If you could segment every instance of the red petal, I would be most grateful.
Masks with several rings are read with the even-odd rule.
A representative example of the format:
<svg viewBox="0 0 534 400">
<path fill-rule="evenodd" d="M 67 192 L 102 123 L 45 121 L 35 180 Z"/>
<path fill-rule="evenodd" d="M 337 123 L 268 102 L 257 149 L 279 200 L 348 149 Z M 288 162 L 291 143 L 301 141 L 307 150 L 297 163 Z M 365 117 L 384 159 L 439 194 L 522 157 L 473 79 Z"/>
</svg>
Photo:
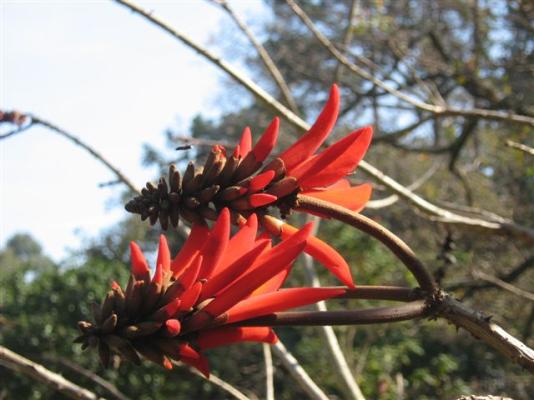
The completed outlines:
<svg viewBox="0 0 534 400">
<path fill-rule="evenodd" d="M 251 297 L 266 293 L 273 292 L 277 290 L 282 286 L 286 279 L 290 271 L 292 264 L 288 264 L 283 270 L 270 279 L 255 290 L 251 295 Z"/>
<path fill-rule="evenodd" d="M 265 294 L 249 298 L 240 302 L 229 310 L 227 312 L 228 318 L 226 323 L 232 323 L 251 318 L 272 313 L 315 303 L 319 301 L 343 294 L 346 289 L 338 288 L 291 288 Z"/>
<path fill-rule="evenodd" d="M 239 145 L 239 157 L 240 155 L 242 159 L 243 158 L 250 152 L 252 145 L 252 139 L 251 132 L 249 127 L 245 127 L 245 129 L 243 130 Z"/>
<path fill-rule="evenodd" d="M 275 145 L 277 140 L 279 125 L 279 118 L 275 117 L 271 123 L 266 129 L 252 150 L 252 151 L 257 162 L 263 162 L 268 156 L 271 152 Z"/>
<path fill-rule="evenodd" d="M 358 186 L 352 187 L 345 189 L 333 189 L 335 190 L 328 189 L 321 191 L 317 191 L 303 192 L 303 194 L 333 203 L 357 212 L 361 211 L 365 206 L 365 205 L 370 199 L 372 191 L 372 184 L 363 184 Z"/>
<path fill-rule="evenodd" d="M 188 310 L 196 303 L 201 291 L 203 286 L 201 282 L 197 282 L 183 293 L 180 298 L 181 300 L 180 310 Z"/>
<path fill-rule="evenodd" d="M 164 235 L 160 235 L 159 247 L 158 252 L 157 262 L 156 265 L 161 264 L 163 268 L 163 273 L 164 273 L 170 269 L 170 261 L 171 259 L 169 247 L 165 236 Z"/>
<path fill-rule="evenodd" d="M 241 300 L 249 295 L 257 288 L 284 269 L 289 264 L 298 256 L 306 245 L 306 241 L 312 229 L 312 224 L 306 224 L 303 228 L 289 239 L 276 246 L 268 253 L 260 258 L 260 262 L 233 283 L 202 310 L 215 317 L 227 310 Z"/>
<path fill-rule="evenodd" d="M 184 273 L 180 276 L 179 281 L 182 286 L 184 291 L 190 288 L 196 280 L 197 280 L 202 262 L 203 257 L 199 254 L 192 263 Z"/>
<path fill-rule="evenodd" d="M 249 196 L 249 202 L 252 207 L 261 207 L 274 202 L 277 200 L 277 196 L 271 195 L 272 194 L 260 193 L 256 193 Z"/>
<path fill-rule="evenodd" d="M 372 127 L 366 127 L 354 132 L 330 146 L 325 150 L 299 166 L 291 172 L 291 175 L 298 179 L 299 184 L 303 189 L 315 187 L 325 187 L 331 185 L 351 172 L 355 169 L 358 163 L 363 157 L 370 143 L 372 136 Z"/>
<path fill-rule="evenodd" d="M 254 245 L 257 233 L 258 223 L 256 214 L 253 214 L 247 219 L 246 223 L 241 226 L 239 230 L 230 240 L 222 260 L 219 264 L 218 268 L 211 275 L 218 273 L 227 267 L 242 255 L 250 250 Z"/>
<path fill-rule="evenodd" d="M 262 189 L 271 182 L 275 175 L 275 171 L 273 170 L 269 170 L 267 171 L 262 173 L 252 178 L 249 184 L 248 188 L 248 192 L 250 193 L 254 193 Z"/>
<path fill-rule="evenodd" d="M 175 299 L 170 302 L 153 313 L 151 319 L 155 321 L 164 321 L 173 317 L 179 311 L 181 303 L 181 299 Z"/>
<path fill-rule="evenodd" d="M 189 266 L 197 252 L 202 249 L 209 234 L 209 230 L 207 226 L 202 224 L 193 224 L 190 234 L 179 252 L 171 263 L 171 269 L 173 272 L 173 276 L 176 277 Z"/>
<path fill-rule="evenodd" d="M 201 301 L 213 296 L 217 294 L 222 289 L 223 289 L 240 276 L 250 269 L 254 262 L 263 251 L 267 248 L 268 242 L 263 241 L 256 244 L 254 248 L 236 260 L 230 265 L 218 274 L 214 275 L 205 283 L 201 299 Z"/>
<path fill-rule="evenodd" d="M 343 283 L 348 286 L 353 288 L 354 284 L 349 266 L 340 254 L 333 248 L 325 242 L 314 236 L 310 236 L 307 241 L 307 244 L 304 251 L 322 264 L 328 269 Z M 286 238 L 294 234 L 298 229 L 288 224 L 284 224 L 282 227 L 282 238 Z"/>
<path fill-rule="evenodd" d="M 287 171 L 289 171 L 308 158 L 317 150 L 324 141 L 332 129 L 337 119 L 339 110 L 339 91 L 335 83 L 331 88 L 329 98 L 322 111 L 314 124 L 307 133 L 303 135 L 300 139 L 287 149 L 279 156 L 284 162 Z M 289 173 L 287 175 L 293 175 Z"/>
<path fill-rule="evenodd" d="M 136 280 L 144 280 L 148 282 L 150 279 L 150 271 L 146 260 L 141 250 L 137 244 L 133 240 L 130 244 L 131 256 L 131 272 Z"/>
<path fill-rule="evenodd" d="M 200 333 L 196 342 L 200 349 L 204 350 L 221 346 L 228 345 L 239 342 L 245 342 L 249 341 L 256 342 L 262 342 L 274 344 L 277 340 L 276 334 L 268 327 L 225 327 L 206 331 Z"/>
<path fill-rule="evenodd" d="M 181 324 L 179 320 L 175 319 L 168 319 L 165 323 L 165 335 L 169 337 L 173 337 L 178 335 L 180 332 L 181 328 Z"/>
<path fill-rule="evenodd" d="M 217 220 L 210 233 L 209 238 L 201 251 L 203 257 L 203 261 L 199 275 L 199 279 L 208 278 L 211 276 L 212 272 L 217 266 L 220 261 L 229 242 L 230 228 L 230 213 L 228 208 L 224 208 L 221 212 Z"/>
<path fill-rule="evenodd" d="M 111 286 L 112 290 L 122 290 L 120 284 L 119 285 L 116 281 L 112 281 L 112 282 Z"/>
</svg>

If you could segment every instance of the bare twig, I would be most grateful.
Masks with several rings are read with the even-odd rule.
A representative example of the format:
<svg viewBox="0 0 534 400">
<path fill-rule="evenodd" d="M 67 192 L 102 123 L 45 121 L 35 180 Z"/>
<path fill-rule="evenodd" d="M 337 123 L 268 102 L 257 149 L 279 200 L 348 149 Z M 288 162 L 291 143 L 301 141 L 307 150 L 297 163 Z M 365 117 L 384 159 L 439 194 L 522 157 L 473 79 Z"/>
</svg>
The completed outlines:
<svg viewBox="0 0 534 400">
<path fill-rule="evenodd" d="M 464 328 L 476 338 L 480 339 L 508 358 L 530 371 L 534 374 L 534 351 L 526 345 L 508 333 L 501 327 L 492 321 L 491 317 L 467 307 L 451 297 L 446 295 L 441 302 L 437 315 L 446 319 L 458 327 Z"/>
<path fill-rule="evenodd" d="M 508 140 L 505 142 L 506 146 L 517 149 L 524 152 L 529 155 L 534 156 L 534 148 L 528 146 L 524 144 L 518 143 L 511 140 Z"/>
<path fill-rule="evenodd" d="M 18 373 L 20 373 L 43 383 L 60 392 L 71 399 L 82 400 L 95 400 L 101 398 L 94 393 L 69 381 L 62 376 L 49 370 L 42 365 L 36 363 L 0 345 L 0 365 Z"/>
<path fill-rule="evenodd" d="M 108 392 L 110 395 L 119 400 L 129 400 L 129 397 L 128 397 L 120 391 L 119 391 L 117 387 L 108 381 L 104 379 L 95 373 L 85 368 L 80 365 L 69 360 L 63 357 L 59 357 L 52 355 L 45 355 L 43 358 L 50 361 L 59 363 L 61 365 L 67 368 L 88 379 Z"/>
<path fill-rule="evenodd" d="M 274 391 L 274 370 L 271 350 L 271 346 L 267 343 L 263 343 L 262 346 L 265 366 L 266 382 L 266 400 L 275 400 Z"/>
<path fill-rule="evenodd" d="M 325 48 L 340 62 L 350 70 L 364 79 L 371 81 L 372 83 L 399 99 L 421 110 L 432 113 L 437 116 L 455 116 L 474 117 L 512 122 L 529 125 L 534 127 L 534 118 L 528 116 L 516 114 L 511 112 L 488 110 L 475 108 L 466 110 L 448 106 L 439 106 L 426 103 L 393 88 L 358 66 L 353 63 L 342 53 L 334 46 L 332 42 L 317 29 L 315 25 L 307 15 L 298 5 L 294 0 L 285 0 L 293 11 L 303 22 Z"/>
<path fill-rule="evenodd" d="M 359 7 L 359 0 L 352 0 L 350 10 L 347 21 L 347 25 L 343 39 L 342 46 L 343 52 L 347 53 L 349 48 L 352 41 L 353 34 L 354 28 L 354 24 L 358 13 Z M 343 64 L 337 63 L 334 75 L 334 81 L 339 82 L 341 77 L 342 69 Z"/>
<path fill-rule="evenodd" d="M 463 217 L 442 209 L 414 194 L 405 187 L 370 164 L 362 160 L 359 165 L 360 169 L 387 187 L 402 198 L 406 200 L 416 207 L 433 216 L 435 220 L 443 223 L 454 224 L 463 227 L 470 227 L 482 229 L 486 231 L 519 237 L 534 243 L 534 231 L 503 219 L 499 222 L 487 221 L 479 219 Z M 113 0 L 131 10 L 157 26 L 197 52 L 225 72 L 257 98 L 299 130 L 305 131 L 311 128 L 308 124 L 247 77 L 221 59 L 173 28 L 169 25 L 149 12 L 127 0 Z"/>
<path fill-rule="evenodd" d="M 478 270 L 474 270 L 472 273 L 475 278 L 488 282 L 492 284 L 510 292 L 517 296 L 521 297 L 527 300 L 534 302 L 534 293 L 529 292 L 525 290 L 521 289 L 502 280 L 494 276 L 490 275 Z"/>
<path fill-rule="evenodd" d="M 340 375 L 348 389 L 351 397 L 356 400 L 366 400 L 352 373 L 348 365 L 347 361 L 339 344 L 336 334 L 331 326 L 324 326 L 320 327 L 335 365 Z M 305 270 L 308 276 L 308 279 L 313 287 L 321 287 L 321 285 L 313 264 L 313 260 L 311 256 L 307 255 L 305 257 Z M 324 300 L 315 304 L 316 309 L 319 311 L 328 311 Z"/>
<path fill-rule="evenodd" d="M 432 165 L 432 167 L 425 171 L 426 172 L 409 185 L 406 187 L 411 191 L 416 190 L 429 180 L 439 168 L 442 164 L 439 162 L 437 162 Z M 376 200 L 372 200 L 367 203 L 365 207 L 369 209 L 379 209 L 387 207 L 392 205 L 399 200 L 399 195 L 394 194 L 385 198 Z"/>
<path fill-rule="evenodd" d="M 102 163 L 116 175 L 117 179 L 129 187 L 130 190 L 139 193 L 139 189 L 117 168 L 100 153 L 77 137 L 54 124 L 31 114 L 25 114 L 31 121 L 24 129 L 20 129 L 14 133 L 19 133 L 32 127 L 40 125 L 67 139 L 88 152 L 95 158 Z M 1 140 L 13 135 L 6 134 L 8 135 L 0 136 L 0 140 Z"/>
<path fill-rule="evenodd" d="M 254 47 L 261 59 L 265 67 L 274 80 L 286 102 L 293 112 L 299 114 L 298 106 L 293 97 L 285 79 L 265 48 L 256 38 L 253 33 L 247 25 L 234 11 L 226 0 L 208 0 L 219 5 L 232 18 L 239 28 L 245 35 Z"/>
<path fill-rule="evenodd" d="M 211 373 L 208 379 L 204 375 L 194 368 L 184 365 L 182 362 L 172 361 L 173 364 L 177 366 L 182 367 L 186 369 L 193 374 L 198 376 L 220 388 L 235 398 L 239 400 L 252 400 L 232 385 Z"/>
<path fill-rule="evenodd" d="M 319 400 L 328 400 L 328 396 L 319 388 L 289 351 L 288 351 L 280 340 L 272 348 L 274 353 L 280 359 L 284 366 L 301 387 L 308 395 L 310 399 Z"/>
</svg>

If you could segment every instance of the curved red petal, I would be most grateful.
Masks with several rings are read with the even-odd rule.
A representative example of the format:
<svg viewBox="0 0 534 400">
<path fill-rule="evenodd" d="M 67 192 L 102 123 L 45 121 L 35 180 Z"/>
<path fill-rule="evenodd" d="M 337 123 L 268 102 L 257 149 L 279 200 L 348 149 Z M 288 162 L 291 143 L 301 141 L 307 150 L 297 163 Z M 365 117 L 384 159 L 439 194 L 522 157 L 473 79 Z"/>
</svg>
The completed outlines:
<svg viewBox="0 0 534 400">
<path fill-rule="evenodd" d="M 372 192 L 372 184 L 364 184 L 344 189 L 333 189 L 335 190 L 328 189 L 321 191 L 304 191 L 302 194 L 330 202 L 344 207 L 357 212 L 361 211 L 365 206 L 366 203 L 370 200 Z"/>
<path fill-rule="evenodd" d="M 131 256 L 131 272 L 136 280 L 144 280 L 148 282 L 150 278 L 150 271 L 146 260 L 141 250 L 137 244 L 133 240 L 130 244 Z"/>
<path fill-rule="evenodd" d="M 259 263 L 254 268 L 243 275 L 222 292 L 210 303 L 202 310 L 215 317 L 227 310 L 241 300 L 249 295 L 257 288 L 284 269 L 287 265 L 292 263 L 305 247 L 307 238 L 309 237 L 313 225 L 309 223 L 287 240 L 272 249 L 265 255 L 261 257 Z"/>
<path fill-rule="evenodd" d="M 291 171 L 291 175 L 297 178 L 299 184 L 302 189 L 317 187 L 325 187 L 334 183 L 354 170 L 359 162 L 363 157 L 370 143 L 372 136 L 372 127 L 365 127 L 350 134 L 329 147 L 325 150 L 297 167 L 295 170 Z"/>
<path fill-rule="evenodd" d="M 190 288 L 197 279 L 198 277 L 203 258 L 201 255 L 197 255 L 191 264 L 183 273 L 179 278 L 179 281 L 182 286 L 184 291 Z"/>
<path fill-rule="evenodd" d="M 352 288 L 355 287 L 349 265 L 337 251 L 325 242 L 314 236 L 310 236 L 307 241 L 304 251 L 318 261 L 330 271 L 344 284 Z M 283 224 L 281 234 L 282 238 L 287 238 L 294 234 L 298 229 L 288 224 Z"/>
<path fill-rule="evenodd" d="M 189 310 L 197 301 L 202 290 L 203 283 L 199 282 L 196 282 L 187 290 L 180 296 L 181 302 L 179 310 Z"/>
<path fill-rule="evenodd" d="M 258 193 L 250 195 L 249 200 L 249 204 L 253 207 L 261 207 L 274 202 L 277 200 L 277 196 L 265 193 Z"/>
<path fill-rule="evenodd" d="M 200 349 L 204 350 L 240 342 L 263 342 L 273 344 L 277 342 L 277 337 L 271 328 L 267 327 L 224 327 L 216 329 L 204 331 L 200 333 L 196 341 Z"/>
<path fill-rule="evenodd" d="M 245 127 L 242 133 L 242 134 L 239 145 L 239 152 L 238 157 L 239 155 L 242 159 L 243 158 L 250 152 L 252 145 L 252 138 L 251 131 L 249 127 Z"/>
<path fill-rule="evenodd" d="M 167 240 L 165 236 L 164 235 L 160 235 L 159 247 L 158 249 L 157 264 L 155 265 L 161 265 L 163 269 L 163 273 L 164 273 L 170 269 L 170 261 L 171 259 L 170 252 Z"/>
<path fill-rule="evenodd" d="M 302 306 L 315 303 L 319 301 L 343 294 L 346 290 L 342 288 L 291 288 L 265 294 L 249 298 L 240 302 L 226 312 L 228 317 L 225 323 L 232 323 L 255 317 Z"/>
<path fill-rule="evenodd" d="M 252 178 L 249 184 L 248 188 L 248 192 L 250 193 L 254 193 L 262 189 L 266 186 L 271 182 L 275 175 L 275 171 L 273 170 L 270 170 L 263 172 Z"/>
<path fill-rule="evenodd" d="M 209 237 L 201 251 L 203 257 L 203 261 L 199 275 L 199 279 L 208 278 L 211 276 L 212 272 L 217 266 L 221 260 L 229 241 L 230 231 L 230 213 L 228 208 L 224 208 L 221 212 L 217 220 L 210 233 Z"/>
<path fill-rule="evenodd" d="M 339 91 L 337 85 L 334 84 L 331 88 L 329 98 L 316 121 L 307 133 L 303 135 L 300 139 L 278 156 L 283 160 L 287 171 L 289 171 L 308 158 L 317 150 L 324 141 L 332 129 L 337 119 L 339 110 Z"/>
<path fill-rule="evenodd" d="M 209 229 L 206 225 L 200 224 L 193 224 L 190 234 L 179 252 L 171 263 L 171 268 L 174 277 L 178 276 L 182 272 L 190 265 L 195 256 L 203 247 L 209 234 Z"/>
<path fill-rule="evenodd" d="M 217 274 L 214 274 L 204 285 L 201 301 L 213 296 L 226 287 L 233 281 L 246 272 L 247 272 L 259 255 L 263 253 L 270 243 L 264 241 L 258 243 L 248 252 L 236 260 L 226 268 Z"/>
<path fill-rule="evenodd" d="M 276 291 L 282 286 L 290 272 L 292 264 L 288 264 L 284 269 L 256 289 L 254 291 L 251 295 L 251 297 L 267 293 Z"/>
<path fill-rule="evenodd" d="M 268 156 L 270 154 L 276 143 L 278 134 L 279 126 L 279 118 L 275 117 L 271 123 L 266 129 L 252 150 L 252 151 L 257 162 L 263 162 Z"/>
<path fill-rule="evenodd" d="M 251 215 L 239 229 L 239 230 L 235 235 L 231 237 L 222 259 L 216 268 L 212 271 L 212 277 L 225 269 L 242 255 L 250 250 L 254 245 L 257 233 L 258 223 L 256 214 L 251 214 Z"/>
</svg>

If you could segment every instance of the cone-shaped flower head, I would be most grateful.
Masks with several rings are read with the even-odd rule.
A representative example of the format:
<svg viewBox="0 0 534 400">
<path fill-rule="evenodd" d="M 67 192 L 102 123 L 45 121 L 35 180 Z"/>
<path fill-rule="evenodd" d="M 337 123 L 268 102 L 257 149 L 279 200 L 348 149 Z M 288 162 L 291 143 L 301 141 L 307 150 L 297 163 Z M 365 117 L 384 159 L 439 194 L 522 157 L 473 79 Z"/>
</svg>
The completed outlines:
<svg viewBox="0 0 534 400">
<path fill-rule="evenodd" d="M 235 235 L 230 236 L 230 211 L 224 208 L 211 230 L 204 224 L 194 224 L 190 235 L 177 255 L 172 260 L 165 236 L 161 236 L 155 272 L 151 274 L 147 261 L 136 243 L 131 243 L 131 275 L 125 290 L 114 281 L 102 304 L 93 306 L 94 321 L 80 321 L 78 325 L 82 334 L 76 339 L 84 348 L 96 347 L 103 365 L 108 366 L 112 353 L 137 364 L 144 358 L 168 368 L 172 368 L 172 360 L 179 360 L 193 366 L 205 374 L 209 374 L 208 362 L 202 351 L 215 347 L 245 341 L 275 343 L 276 336 L 270 327 L 239 327 L 227 325 L 247 319 L 312 303 L 343 294 L 346 289 L 332 288 L 302 288 L 280 289 L 297 257 L 305 247 L 310 235 L 311 225 L 284 234 L 280 243 L 275 246 L 265 235 L 257 236 L 258 222 L 254 213 L 242 224 Z"/>
<path fill-rule="evenodd" d="M 174 165 L 170 165 L 168 180 L 162 177 L 157 185 L 149 183 L 142 190 L 142 194 L 126 204 L 126 211 L 139 214 L 143 220 L 148 219 L 152 225 L 159 221 L 163 229 L 167 229 L 169 225 L 176 226 L 181 218 L 193 223 L 216 219 L 223 207 L 230 210 L 232 223 L 240 224 L 252 213 L 265 214 L 269 206 L 279 207 L 284 215 L 294 206 L 297 193 L 302 193 L 336 203 L 358 212 L 370 198 L 371 186 L 367 184 L 352 187 L 344 177 L 353 171 L 366 152 L 372 136 L 371 126 L 359 129 L 321 151 L 319 149 L 331 131 L 337 119 L 339 110 L 339 92 L 337 86 L 333 85 L 327 103 L 312 127 L 292 145 L 269 162 L 265 162 L 275 146 L 278 134 L 279 121 L 276 117 L 265 131 L 256 144 L 252 145 L 251 130 L 245 127 L 240 142 L 230 155 L 223 146 L 217 145 L 213 147 L 203 167 L 197 167 L 191 162 L 182 177 Z"/>
</svg>

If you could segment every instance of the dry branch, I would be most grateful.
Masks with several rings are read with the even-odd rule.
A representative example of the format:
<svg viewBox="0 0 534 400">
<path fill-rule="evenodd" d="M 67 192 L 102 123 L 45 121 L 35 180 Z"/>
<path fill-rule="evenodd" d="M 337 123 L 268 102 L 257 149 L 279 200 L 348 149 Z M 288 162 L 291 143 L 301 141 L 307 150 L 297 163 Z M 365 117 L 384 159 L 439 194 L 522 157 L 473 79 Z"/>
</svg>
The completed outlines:
<svg viewBox="0 0 534 400">
<path fill-rule="evenodd" d="M 71 399 L 80 400 L 92 400 L 103 399 L 94 393 L 69 381 L 62 376 L 49 370 L 42 365 L 36 363 L 0 345 L 0 365 L 1 365 L 15 372 L 23 374 L 31 378 L 41 382 L 60 392 Z"/>
<path fill-rule="evenodd" d="M 358 66 L 353 63 L 342 53 L 334 46 L 332 42 L 317 29 L 315 25 L 303 10 L 298 5 L 294 0 L 285 0 L 293 11 L 314 35 L 321 44 L 341 63 L 351 71 L 399 99 L 421 110 L 429 112 L 437 116 L 452 116 L 473 117 L 519 123 L 528 125 L 534 127 L 534 118 L 528 116 L 516 114 L 510 112 L 481 109 L 475 108 L 467 110 L 448 106 L 439 106 L 426 103 L 393 88 Z"/>
</svg>

